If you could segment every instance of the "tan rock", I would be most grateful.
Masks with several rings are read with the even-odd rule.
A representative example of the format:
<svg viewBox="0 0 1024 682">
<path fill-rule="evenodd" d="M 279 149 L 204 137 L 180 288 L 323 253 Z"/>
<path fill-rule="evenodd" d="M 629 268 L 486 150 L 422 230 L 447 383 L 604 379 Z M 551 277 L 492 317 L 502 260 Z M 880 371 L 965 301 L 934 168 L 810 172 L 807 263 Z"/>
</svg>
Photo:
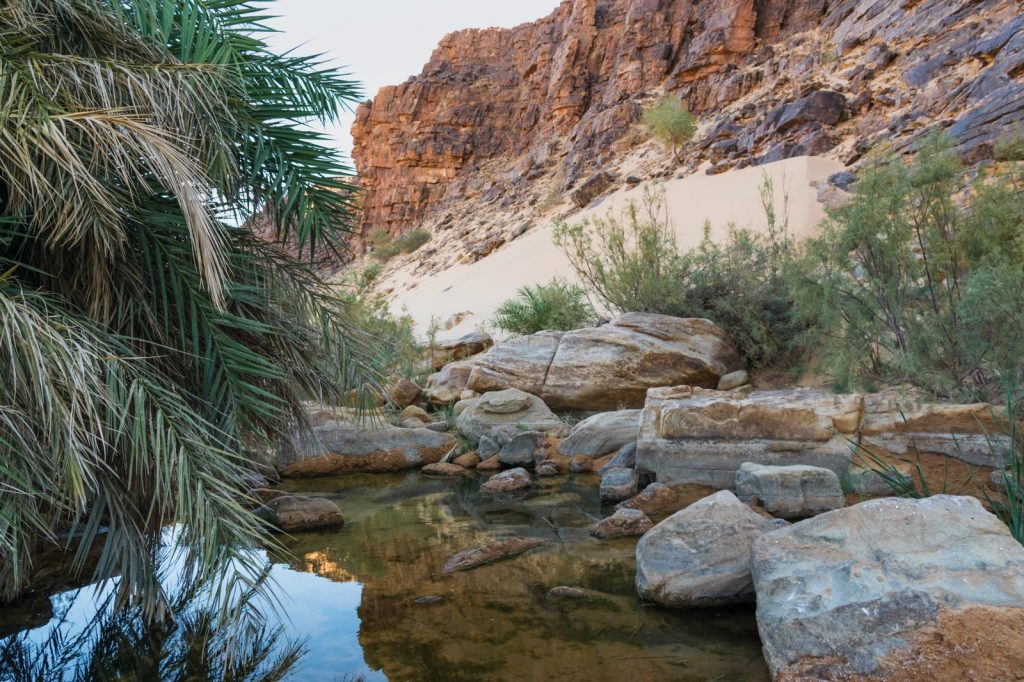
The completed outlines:
<svg viewBox="0 0 1024 682">
<path fill-rule="evenodd" d="M 401 412 L 400 416 L 404 419 L 416 419 L 422 422 L 426 422 L 430 421 L 430 415 L 423 408 L 413 405 L 409 405 Z"/>
<path fill-rule="evenodd" d="M 457 457 L 452 461 L 459 466 L 468 469 L 476 468 L 481 462 L 479 455 L 475 452 L 468 452 Z"/>
<path fill-rule="evenodd" d="M 479 463 L 476 468 L 482 471 L 490 471 L 499 470 L 501 467 L 501 463 L 497 454 L 495 454 Z"/>
<path fill-rule="evenodd" d="M 707 320 L 687 319 L 643 313 L 629 313 L 604 326 L 567 332 L 542 332 L 500 344 L 478 358 L 469 379 L 468 388 L 482 392 L 514 387 L 538 396 L 554 410 L 611 410 L 642 406 L 648 389 L 653 387 L 681 385 L 716 386 L 720 376 L 740 362 L 732 342 L 720 329 Z"/>
<path fill-rule="evenodd" d="M 425 465 L 422 469 L 422 472 L 427 475 L 449 478 L 461 477 L 467 475 L 467 470 L 463 467 L 454 463 L 437 462 Z"/>
<path fill-rule="evenodd" d="M 438 372 L 432 375 L 428 379 L 425 393 L 429 402 L 435 405 L 444 405 L 458 401 L 466 387 L 471 372 L 474 366 L 472 362 L 461 361 L 449 363 Z"/>
<path fill-rule="evenodd" d="M 452 362 L 463 360 L 482 352 L 493 346 L 494 342 L 490 335 L 482 332 L 476 331 L 454 339 L 436 341 L 430 351 L 432 366 L 436 372 Z"/>
<path fill-rule="evenodd" d="M 391 402 L 398 407 L 403 408 L 409 406 L 417 400 L 422 392 L 422 388 L 414 382 L 406 378 L 399 378 L 392 386 L 389 393 Z"/>
</svg>

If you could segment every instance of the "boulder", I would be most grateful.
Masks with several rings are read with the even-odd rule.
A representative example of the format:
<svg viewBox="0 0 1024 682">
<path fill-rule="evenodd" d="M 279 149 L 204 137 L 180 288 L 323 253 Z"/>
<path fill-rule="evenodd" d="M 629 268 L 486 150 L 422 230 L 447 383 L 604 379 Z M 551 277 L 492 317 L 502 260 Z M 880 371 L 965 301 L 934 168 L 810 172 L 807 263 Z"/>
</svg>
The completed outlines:
<svg viewBox="0 0 1024 682">
<path fill-rule="evenodd" d="M 516 556 L 536 547 L 545 544 L 544 540 L 533 538 L 511 537 L 497 540 L 481 546 L 461 551 L 448 559 L 443 568 L 445 574 L 469 570 L 496 561 Z"/>
<path fill-rule="evenodd" d="M 361 419 L 353 413 L 338 409 L 334 410 L 318 410 L 311 415 L 313 426 L 311 435 L 294 437 L 291 449 L 278 451 L 276 463 L 283 477 L 315 477 L 360 472 L 392 472 L 421 467 L 425 464 L 438 461 L 458 444 L 454 436 L 422 428 L 401 428 L 370 419 Z"/>
<path fill-rule="evenodd" d="M 944 671 L 942 679 L 1010 679 L 1009 670 L 1019 674 L 1024 660 L 1020 645 L 1024 613 L 1024 548 L 1013 539 L 1006 526 L 973 498 L 942 495 L 919 500 L 892 498 L 874 500 L 830 512 L 762 536 L 753 542 L 751 561 L 757 596 L 757 620 L 767 662 L 776 679 L 933 679 L 936 671 Z M 1016 657 L 1016 666 L 993 674 L 993 661 Z M 955 666 L 966 663 L 974 672 L 968 675 Z"/>
<path fill-rule="evenodd" d="M 491 493 L 501 493 L 518 491 L 531 487 L 532 483 L 529 473 L 524 468 L 514 468 L 497 474 L 482 484 L 481 491 Z"/>
<path fill-rule="evenodd" d="M 474 400 L 458 417 L 458 429 L 475 443 L 485 436 L 502 446 L 517 435 L 526 431 L 540 432 L 549 435 L 558 436 L 564 433 L 565 425 L 548 407 L 540 398 L 513 388 L 487 394 Z"/>
<path fill-rule="evenodd" d="M 453 478 L 465 476 L 468 474 L 467 470 L 461 466 L 453 463 L 438 462 L 425 465 L 422 469 L 422 472 L 427 475 L 448 478 Z"/>
<path fill-rule="evenodd" d="M 456 457 L 453 461 L 454 463 L 464 468 L 469 469 L 475 468 L 481 463 L 481 458 L 477 452 L 468 452 Z"/>
<path fill-rule="evenodd" d="M 602 411 L 642 407 L 648 387 L 685 385 L 716 387 L 719 379 L 740 363 L 732 340 L 710 321 L 699 319 L 688 319 L 645 313 L 628 313 L 603 326 L 566 332 L 544 331 L 500 344 L 474 360 L 476 364 L 470 375 L 468 387 L 481 393 L 514 387 L 540 397 L 550 408 L 559 410 Z"/>
<path fill-rule="evenodd" d="M 295 532 L 326 528 L 335 528 L 344 525 L 344 519 L 338 506 L 332 501 L 322 498 L 313 498 L 295 495 L 286 495 L 271 500 L 257 510 L 256 514 L 284 532 Z"/>
<path fill-rule="evenodd" d="M 852 452 L 850 441 L 856 439 L 863 408 L 861 395 L 837 395 L 824 391 L 805 388 L 773 391 L 723 392 L 683 386 L 651 390 L 642 416 L 637 446 L 637 471 L 655 475 L 658 481 L 666 483 L 690 483 L 725 489 L 733 488 L 736 470 L 745 462 L 773 465 L 806 464 L 830 469 L 840 475 L 848 468 Z"/>
<path fill-rule="evenodd" d="M 661 483 L 653 482 L 637 495 L 621 503 L 618 507 L 639 510 L 648 515 L 660 515 L 677 511 L 684 503 L 683 499 L 670 487 Z"/>
<path fill-rule="evenodd" d="M 728 391 L 736 389 L 748 384 L 749 380 L 748 373 L 744 370 L 738 370 L 721 377 L 716 388 L 720 391 Z"/>
<path fill-rule="evenodd" d="M 432 368 L 436 371 L 453 362 L 462 360 L 485 351 L 494 345 L 492 337 L 484 332 L 474 331 L 457 338 L 436 341 L 430 349 Z"/>
<path fill-rule="evenodd" d="M 486 436 L 480 436 L 478 443 L 478 452 L 482 459 L 486 460 L 493 456 L 497 455 L 501 448 L 500 444 Z"/>
<path fill-rule="evenodd" d="M 561 472 L 560 468 L 557 463 L 551 460 L 545 460 L 537 464 L 535 472 L 538 477 L 550 477 L 559 475 Z"/>
<path fill-rule="evenodd" d="M 389 395 L 391 402 L 399 408 L 406 408 L 416 401 L 422 393 L 422 388 L 414 382 L 406 378 L 400 378 L 390 388 Z"/>
<path fill-rule="evenodd" d="M 612 468 L 635 468 L 636 460 L 636 444 L 635 441 L 626 444 L 605 464 L 597 472 L 602 475 L 608 470 Z"/>
<path fill-rule="evenodd" d="M 428 378 L 425 392 L 428 402 L 435 405 L 446 405 L 460 400 L 463 392 L 466 388 L 472 370 L 475 365 L 472 361 L 458 361 L 447 364 L 439 371 Z"/>
<path fill-rule="evenodd" d="M 844 507 L 845 500 L 838 476 L 831 469 L 802 465 L 778 466 L 767 466 L 748 462 L 741 465 L 736 475 L 736 495 L 741 501 L 748 502 L 759 501 L 766 511 L 775 516 L 787 519 L 808 517 Z"/>
<path fill-rule="evenodd" d="M 498 458 L 497 454 L 490 457 L 482 459 L 482 461 L 478 464 L 476 468 L 481 471 L 495 471 L 501 469 L 501 464 Z"/>
<path fill-rule="evenodd" d="M 593 459 L 585 455 L 577 455 L 569 459 L 569 470 L 573 473 L 588 473 L 593 471 L 594 461 Z"/>
<path fill-rule="evenodd" d="M 622 537 L 638 537 L 644 535 L 654 525 L 644 512 L 634 509 L 619 508 L 612 515 L 603 519 L 591 527 L 590 534 L 600 539 L 610 539 Z"/>
<path fill-rule="evenodd" d="M 559 453 L 570 457 L 581 454 L 595 458 L 618 450 L 629 443 L 635 443 L 640 419 L 641 410 L 634 409 L 596 414 L 578 423 L 571 431 L 569 435 L 559 446 Z"/>
<path fill-rule="evenodd" d="M 430 421 L 430 415 L 421 407 L 414 405 L 409 405 L 403 409 L 400 415 L 403 419 L 415 419 L 425 423 Z"/>
<path fill-rule="evenodd" d="M 720 491 L 674 514 L 655 526 L 640 539 L 636 549 L 636 587 L 641 598 L 676 607 L 712 606 L 754 600 L 754 591 L 750 569 L 750 550 L 755 539 L 786 522 L 778 520 L 770 520 L 758 514 L 728 491 Z"/>
<path fill-rule="evenodd" d="M 610 469 L 601 477 L 600 490 L 600 498 L 603 503 L 616 503 L 631 498 L 637 494 L 638 480 L 636 473 L 633 469 L 619 467 Z"/>
<path fill-rule="evenodd" d="M 586 180 L 574 191 L 570 195 L 573 203 L 579 208 L 585 208 L 596 198 L 614 186 L 614 178 L 609 172 L 602 171 L 590 177 Z"/>
<path fill-rule="evenodd" d="M 544 441 L 545 434 L 535 431 L 526 431 L 512 436 L 501 448 L 498 454 L 499 461 L 504 465 L 513 466 L 533 465 L 535 461 L 535 453 Z"/>
</svg>

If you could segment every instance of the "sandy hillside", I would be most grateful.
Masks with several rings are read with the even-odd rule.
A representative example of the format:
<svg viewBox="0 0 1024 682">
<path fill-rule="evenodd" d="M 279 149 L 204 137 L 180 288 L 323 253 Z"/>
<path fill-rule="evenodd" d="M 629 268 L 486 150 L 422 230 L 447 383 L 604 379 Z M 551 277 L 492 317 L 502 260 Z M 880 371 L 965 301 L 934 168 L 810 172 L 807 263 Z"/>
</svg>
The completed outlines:
<svg viewBox="0 0 1024 682">
<path fill-rule="evenodd" d="M 665 189 L 669 212 L 681 247 L 688 248 L 700 242 L 705 221 L 711 221 L 713 237 L 722 238 L 730 223 L 763 230 L 765 222 L 759 192 L 765 173 L 771 178 L 775 189 L 777 210 L 781 210 L 785 191 L 789 196 L 789 223 L 792 234 L 804 236 L 814 231 L 825 214 L 813 184 L 844 168 L 838 161 L 819 157 L 797 157 L 766 165 L 742 169 L 711 176 L 699 172 L 684 178 L 642 184 L 631 189 L 620 189 L 606 196 L 598 204 L 567 218 L 571 223 L 589 215 L 603 215 L 610 210 L 618 212 L 628 201 L 642 198 L 645 187 Z M 501 302 L 513 295 L 518 287 L 545 282 L 556 276 L 573 279 L 573 273 L 565 257 L 552 242 L 553 218 L 547 216 L 525 234 L 475 263 L 457 265 L 429 277 L 411 276 L 412 263 L 404 265 L 378 283 L 381 290 L 394 289 L 390 299 L 393 310 L 407 312 L 415 321 L 418 333 L 423 334 L 434 317 L 443 323 L 459 313 L 468 313 L 460 323 L 440 333 L 441 338 L 450 338 L 485 325 Z"/>
</svg>

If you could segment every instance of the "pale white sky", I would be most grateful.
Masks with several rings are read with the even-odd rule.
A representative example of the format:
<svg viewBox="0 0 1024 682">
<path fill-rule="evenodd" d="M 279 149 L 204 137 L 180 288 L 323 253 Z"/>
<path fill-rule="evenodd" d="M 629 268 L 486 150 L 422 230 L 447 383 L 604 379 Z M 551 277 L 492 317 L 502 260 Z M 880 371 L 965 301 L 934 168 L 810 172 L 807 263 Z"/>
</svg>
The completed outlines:
<svg viewBox="0 0 1024 682">
<path fill-rule="evenodd" d="M 420 72 L 434 48 L 444 35 L 454 30 L 495 26 L 510 27 L 548 15 L 559 4 L 558 0 L 339 0 L 276 0 L 270 6 L 270 12 L 279 16 L 268 24 L 282 32 L 270 38 L 271 45 L 280 50 L 298 47 L 301 53 L 323 53 L 340 66 L 345 66 L 355 80 L 362 82 L 365 98 L 372 98 L 381 86 L 398 84 Z M 347 115 L 338 128 L 328 132 L 347 156 L 351 149 L 350 128 L 353 116 Z"/>
</svg>

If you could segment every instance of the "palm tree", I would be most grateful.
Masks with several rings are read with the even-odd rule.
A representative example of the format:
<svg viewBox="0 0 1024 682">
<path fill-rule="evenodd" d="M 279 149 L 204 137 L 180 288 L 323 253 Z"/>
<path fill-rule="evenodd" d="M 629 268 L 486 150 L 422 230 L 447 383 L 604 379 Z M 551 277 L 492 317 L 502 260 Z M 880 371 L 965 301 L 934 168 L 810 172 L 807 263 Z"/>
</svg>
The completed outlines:
<svg viewBox="0 0 1024 682">
<path fill-rule="evenodd" d="M 339 400 L 355 387 L 362 397 L 377 388 L 362 335 L 352 326 L 350 312 L 316 273 L 315 261 L 338 250 L 353 209 L 349 169 L 318 135 L 301 126 L 311 120 L 330 121 L 360 96 L 346 76 L 310 58 L 275 54 L 265 44 L 260 4 L 241 0 L 0 0 L 0 599 L 16 597 L 30 582 L 34 553 L 45 544 L 75 546 L 73 569 L 85 572 L 90 551 L 101 543 L 96 576 L 119 575 L 117 603 L 139 605 L 149 619 L 167 612 L 159 574 L 160 527 L 177 524 L 192 580 L 216 581 L 221 598 L 257 585 L 260 568 L 241 549 L 266 540 L 265 529 L 247 508 L 243 475 L 252 464 L 246 453 L 272 446 L 303 420 L 303 400 Z M 271 217 L 273 238 L 261 239 L 236 225 L 260 211 Z"/>
</svg>

